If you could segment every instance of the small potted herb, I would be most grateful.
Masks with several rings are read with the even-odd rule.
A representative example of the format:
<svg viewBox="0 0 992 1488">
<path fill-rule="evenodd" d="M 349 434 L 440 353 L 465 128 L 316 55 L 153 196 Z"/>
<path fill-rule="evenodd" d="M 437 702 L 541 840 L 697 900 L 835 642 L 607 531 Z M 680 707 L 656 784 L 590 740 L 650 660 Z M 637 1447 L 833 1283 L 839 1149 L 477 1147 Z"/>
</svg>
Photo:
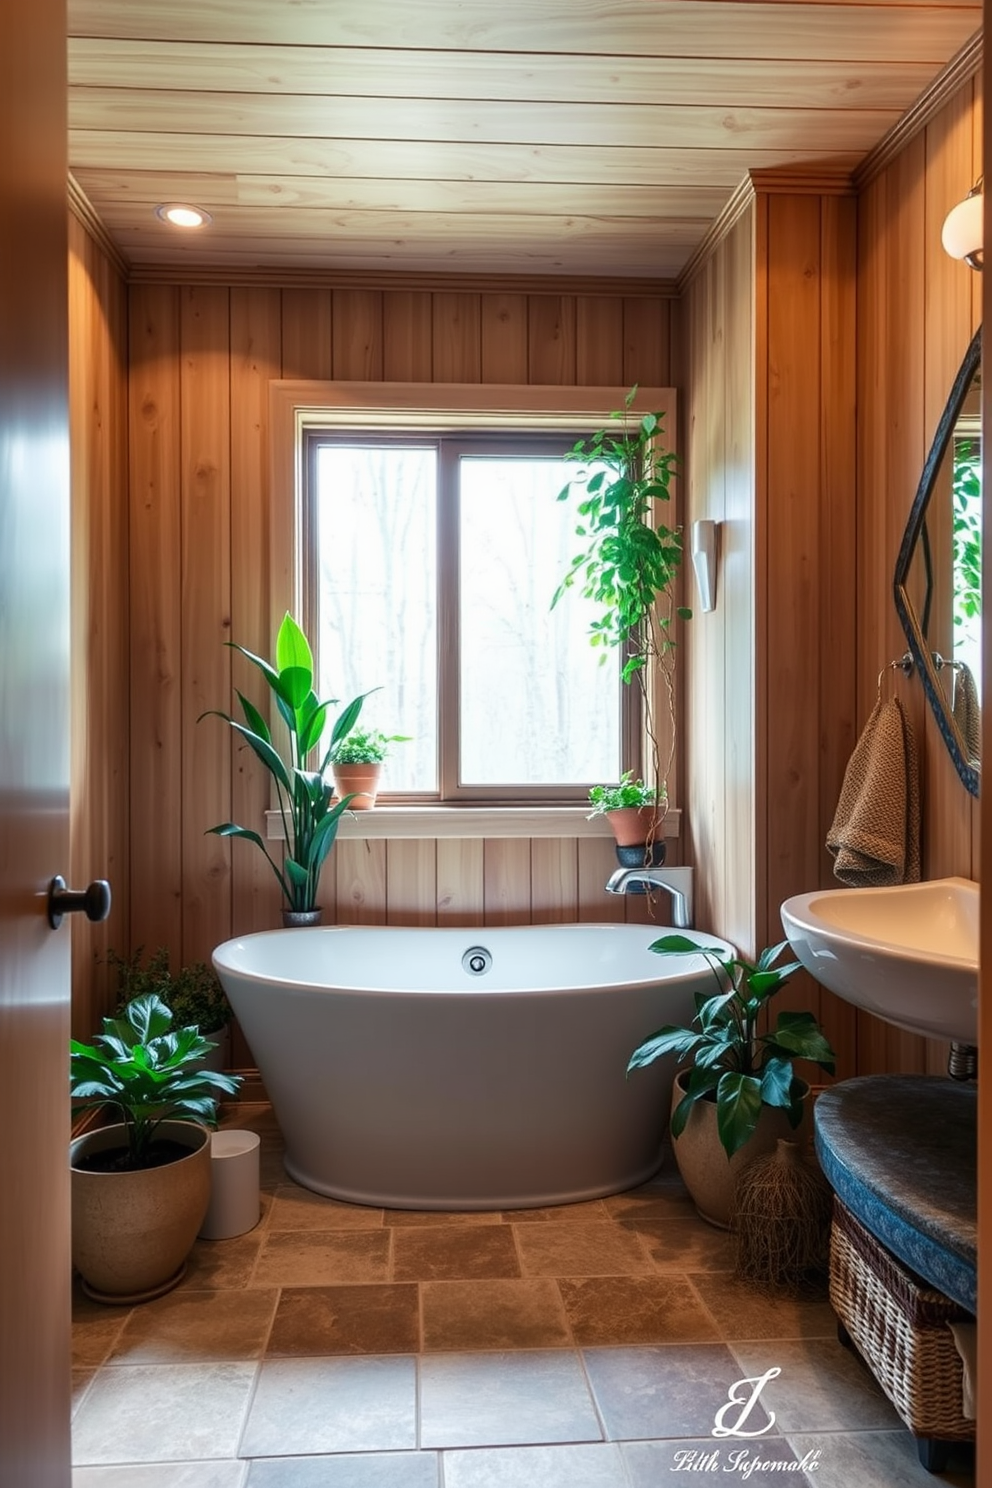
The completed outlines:
<svg viewBox="0 0 992 1488">
<path fill-rule="evenodd" d="M 122 1017 L 103 1019 L 103 1030 L 90 1045 L 70 1040 L 70 1093 L 74 1111 L 108 1111 L 121 1117 L 117 1124 L 101 1126 L 76 1138 L 70 1145 L 73 1262 L 83 1277 L 84 1289 L 97 1300 L 116 1303 L 145 1300 L 168 1290 L 182 1278 L 187 1257 L 208 1208 L 211 1185 L 209 1127 L 216 1125 L 218 1094 L 236 1094 L 240 1078 L 204 1069 L 201 1061 L 212 1045 L 194 1025 L 173 1030 L 173 1014 L 153 992 L 130 1001 Z"/>
<path fill-rule="evenodd" d="M 803 1058 L 833 1074 L 835 1054 L 810 1011 L 781 1011 L 769 1032 L 757 1033 L 758 1024 L 771 999 L 801 965 L 797 961 L 775 966 L 788 941 L 763 950 L 754 964 L 677 933 L 653 941 L 650 950 L 663 954 L 704 956 L 712 968 L 717 989 L 708 997 L 696 993 L 696 1015 L 690 1028 L 666 1025 L 643 1041 L 630 1056 L 628 1073 L 671 1053 L 692 1066 L 675 1076 L 671 1129 L 676 1163 L 700 1214 L 715 1223 L 728 1226 L 738 1170 L 754 1157 L 775 1150 L 778 1138 L 791 1136 L 809 1117 L 809 1083 L 794 1074 L 793 1059 Z"/>
<path fill-rule="evenodd" d="M 110 949 L 107 953 L 106 961 L 116 971 L 118 999 L 115 1016 L 124 1017 L 128 1003 L 149 993 L 158 996 L 172 1014 L 176 1027 L 197 1026 L 203 1035 L 212 1035 L 214 1045 L 206 1059 L 206 1067 L 222 1070 L 230 1067 L 230 1027 L 233 1017 L 231 1006 L 218 978 L 210 966 L 203 962 L 190 963 L 172 974 L 168 949 L 160 946 L 143 965 L 144 947 L 139 947 L 129 959 Z"/>
<path fill-rule="evenodd" d="M 636 849 L 628 866 L 641 866 L 645 860 L 644 844 L 652 842 L 651 861 L 656 864 L 664 862 L 664 841 L 655 842 L 656 835 L 661 831 L 667 808 L 667 798 L 664 793 L 646 785 L 641 779 L 633 779 L 631 771 L 626 771 L 617 785 L 596 785 L 589 790 L 589 800 L 592 807 L 587 819 L 591 820 L 600 815 L 605 815 L 613 832 L 620 859 L 624 862 L 623 849 Z"/>
<path fill-rule="evenodd" d="M 409 736 L 395 735 L 388 736 L 376 729 L 354 729 L 332 746 L 330 753 L 330 763 L 337 795 L 340 799 L 351 795 L 350 810 L 371 809 L 375 804 L 382 764 L 388 756 L 390 745 L 397 742 L 406 742 Z"/>
</svg>

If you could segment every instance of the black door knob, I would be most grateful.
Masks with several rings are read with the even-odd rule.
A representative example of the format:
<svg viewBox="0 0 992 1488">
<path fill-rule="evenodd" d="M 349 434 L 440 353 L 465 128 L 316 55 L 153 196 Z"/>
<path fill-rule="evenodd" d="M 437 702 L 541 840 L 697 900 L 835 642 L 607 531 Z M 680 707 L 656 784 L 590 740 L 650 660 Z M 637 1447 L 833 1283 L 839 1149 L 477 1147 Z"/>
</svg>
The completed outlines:
<svg viewBox="0 0 992 1488">
<path fill-rule="evenodd" d="M 63 878 L 58 874 L 49 884 L 48 907 L 48 920 L 54 930 L 60 927 L 64 914 L 83 911 L 91 922 L 100 922 L 108 917 L 111 905 L 111 891 L 109 883 L 104 880 L 94 880 L 84 891 L 69 890 Z"/>
</svg>

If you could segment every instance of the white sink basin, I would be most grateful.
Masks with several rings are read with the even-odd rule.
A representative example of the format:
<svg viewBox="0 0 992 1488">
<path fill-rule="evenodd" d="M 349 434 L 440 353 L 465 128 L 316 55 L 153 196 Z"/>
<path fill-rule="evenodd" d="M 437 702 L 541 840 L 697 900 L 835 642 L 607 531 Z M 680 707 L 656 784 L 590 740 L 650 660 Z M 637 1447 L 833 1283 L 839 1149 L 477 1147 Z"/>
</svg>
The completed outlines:
<svg viewBox="0 0 992 1488">
<path fill-rule="evenodd" d="M 974 1045 L 977 1041 L 979 906 L 979 883 L 953 877 L 887 888 L 821 890 L 792 897 L 781 905 L 782 924 L 796 957 L 818 982 L 850 1003 L 908 1031 Z"/>
</svg>

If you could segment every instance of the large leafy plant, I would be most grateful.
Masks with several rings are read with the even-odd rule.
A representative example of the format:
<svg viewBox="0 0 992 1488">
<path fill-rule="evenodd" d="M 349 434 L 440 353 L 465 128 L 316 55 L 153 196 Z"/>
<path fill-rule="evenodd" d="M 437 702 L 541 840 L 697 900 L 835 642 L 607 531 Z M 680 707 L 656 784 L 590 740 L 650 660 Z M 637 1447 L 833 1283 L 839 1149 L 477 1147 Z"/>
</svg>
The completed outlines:
<svg viewBox="0 0 992 1488">
<path fill-rule="evenodd" d="M 314 768 L 307 767 L 322 741 L 335 699 L 320 701 L 314 691 L 314 661 L 306 635 L 287 611 L 277 634 L 275 666 L 234 642 L 226 643 L 246 657 L 263 675 L 289 737 L 288 759 L 280 754 L 267 721 L 251 701 L 235 688 L 244 718 L 244 723 L 217 709 L 200 716 L 220 716 L 247 743 L 268 770 L 274 783 L 287 849 L 281 864 L 273 857 L 258 831 L 228 821 L 207 829 L 218 836 L 240 838 L 255 844 L 265 855 L 279 883 L 287 910 L 307 912 L 315 908 L 321 870 L 333 845 L 341 816 L 353 798 L 350 794 L 332 805 L 332 790 L 324 778 L 335 747 L 354 728 L 367 694 L 363 694 L 349 702 L 333 723 L 327 749 Z"/>
<path fill-rule="evenodd" d="M 241 1083 L 240 1077 L 204 1069 L 200 1061 L 215 1045 L 194 1026 L 172 1031 L 173 1014 L 153 992 L 130 1001 L 121 1017 L 103 1019 L 103 1032 L 95 1037 L 93 1046 L 70 1040 L 70 1092 L 75 1110 L 110 1108 L 118 1112 L 127 1132 L 128 1169 L 142 1169 L 154 1165 L 153 1143 L 158 1126 L 167 1119 L 190 1119 L 209 1126 L 216 1125 L 217 1093 L 235 1094 Z"/>
<path fill-rule="evenodd" d="M 758 1034 L 758 1023 L 770 1000 L 800 966 L 799 962 L 775 965 L 787 942 L 763 950 L 754 964 L 678 934 L 659 937 L 649 949 L 664 954 L 702 954 L 711 966 L 719 990 L 711 995 L 696 993 L 694 1027 L 664 1026 L 636 1048 L 628 1063 L 628 1073 L 670 1053 L 693 1062 L 683 1097 L 671 1114 L 671 1132 L 675 1139 L 683 1132 L 692 1107 L 701 1099 L 715 1099 L 719 1137 L 729 1158 L 753 1135 L 763 1105 L 784 1109 L 793 1128 L 800 1124 L 807 1084 L 793 1073 L 793 1059 L 804 1058 L 833 1074 L 835 1054 L 811 1012 L 779 1012 L 774 1030 Z"/>
<path fill-rule="evenodd" d="M 576 536 L 583 538 L 584 548 L 576 555 L 552 599 L 552 609 L 574 585 L 601 609 L 589 625 L 592 646 L 623 649 L 622 679 L 626 683 L 636 682 L 640 690 L 645 732 L 650 743 L 657 803 L 667 796 L 666 778 L 674 755 L 674 710 L 673 623 L 675 616 L 690 619 L 692 610 L 675 605 L 674 594 L 683 554 L 681 529 L 666 525 L 659 514 L 669 501 L 676 456 L 663 445 L 662 415 L 651 411 L 637 417 L 631 413 L 638 390 L 636 384 L 626 396 L 624 408 L 610 414 L 611 425 L 577 441 L 565 458 L 579 463 L 579 469 L 558 495 L 561 502 L 578 493 Z M 672 726 L 667 757 L 663 765 L 653 706 L 651 671 L 657 671 L 664 683 Z"/>
</svg>

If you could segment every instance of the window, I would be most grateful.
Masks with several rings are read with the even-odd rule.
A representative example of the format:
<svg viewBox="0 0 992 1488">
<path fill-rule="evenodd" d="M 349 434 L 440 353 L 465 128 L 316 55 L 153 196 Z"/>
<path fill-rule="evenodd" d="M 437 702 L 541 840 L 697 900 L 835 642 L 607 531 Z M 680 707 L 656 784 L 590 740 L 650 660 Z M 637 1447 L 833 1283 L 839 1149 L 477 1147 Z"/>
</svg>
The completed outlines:
<svg viewBox="0 0 992 1488">
<path fill-rule="evenodd" d="M 550 601 L 577 548 L 575 503 L 555 499 L 576 467 L 563 458 L 580 434 L 601 426 L 610 409 L 623 405 L 623 390 L 275 383 L 273 387 L 273 614 L 293 609 L 315 642 L 322 696 L 346 699 L 372 688 L 361 721 L 386 733 L 411 736 L 390 751 L 384 796 L 408 804 L 583 804 L 590 784 L 617 779 L 625 768 L 642 769 L 637 690 L 620 684 L 620 655 L 603 654 L 589 643 L 590 610 L 574 588 L 553 612 Z M 652 405 L 666 412 L 666 430 L 674 426 L 674 395 L 650 390 Z M 296 467 L 291 512 L 285 471 Z"/>
</svg>

